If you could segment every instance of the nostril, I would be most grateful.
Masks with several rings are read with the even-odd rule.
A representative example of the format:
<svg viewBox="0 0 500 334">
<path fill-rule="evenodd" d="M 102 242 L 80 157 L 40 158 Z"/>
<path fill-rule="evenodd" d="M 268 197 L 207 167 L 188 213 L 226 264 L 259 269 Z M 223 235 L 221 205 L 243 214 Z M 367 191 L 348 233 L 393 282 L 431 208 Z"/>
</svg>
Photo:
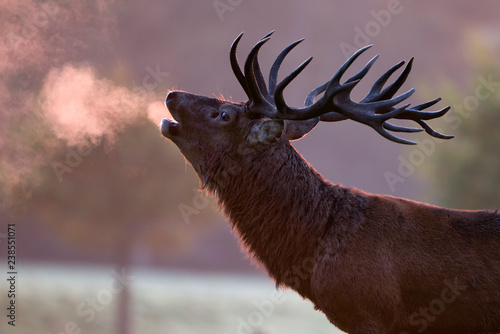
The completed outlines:
<svg viewBox="0 0 500 334">
<path fill-rule="evenodd" d="M 166 104 L 167 104 L 175 98 L 175 92 L 169 92 L 166 98 L 165 103 Z"/>
</svg>

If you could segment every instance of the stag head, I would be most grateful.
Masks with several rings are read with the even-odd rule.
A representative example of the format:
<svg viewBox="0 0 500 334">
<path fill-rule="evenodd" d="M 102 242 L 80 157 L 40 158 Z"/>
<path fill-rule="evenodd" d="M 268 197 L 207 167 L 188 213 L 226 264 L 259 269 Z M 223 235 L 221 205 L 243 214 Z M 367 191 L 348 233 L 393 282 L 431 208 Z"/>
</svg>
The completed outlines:
<svg viewBox="0 0 500 334">
<path fill-rule="evenodd" d="M 259 49 L 271 38 L 272 31 L 259 41 L 251 50 L 246 60 L 242 71 L 237 61 L 236 50 L 243 33 L 236 38 L 231 47 L 230 54 L 231 67 L 238 81 L 248 96 L 248 101 L 239 103 L 201 96 L 179 91 L 170 92 L 166 99 L 166 105 L 175 120 L 162 120 L 161 127 L 162 134 L 173 141 L 191 163 L 202 179 L 206 178 L 208 169 L 230 169 L 237 164 L 222 167 L 223 162 L 214 160 L 237 161 L 241 167 L 241 154 L 255 158 L 262 152 L 273 146 L 301 138 L 315 127 L 319 121 L 331 122 L 350 119 L 367 125 L 389 140 L 404 144 L 415 144 L 415 142 L 400 138 L 389 132 L 417 132 L 425 130 L 429 135 L 443 139 L 453 138 L 434 131 L 425 121 L 443 116 L 451 107 L 447 107 L 437 111 L 423 111 L 439 102 L 440 98 L 412 107 L 408 104 L 397 106 L 413 94 L 414 88 L 398 96 L 394 96 L 408 77 L 414 59 L 411 59 L 396 80 L 385 88 L 384 86 L 392 74 L 404 65 L 404 60 L 392 67 L 377 80 L 365 98 L 358 102 L 351 101 L 350 92 L 367 73 L 378 57 L 373 57 L 358 73 L 341 83 L 341 78 L 354 61 L 371 46 L 364 47 L 352 55 L 329 81 L 311 91 L 306 98 L 304 108 L 295 108 L 287 105 L 283 96 L 284 89 L 312 61 L 311 56 L 280 82 L 278 82 L 278 71 L 286 55 L 303 40 L 296 41 L 285 48 L 276 59 L 271 68 L 267 85 L 261 71 L 258 60 Z M 388 123 L 391 118 L 415 121 L 421 128 L 404 127 Z"/>
</svg>

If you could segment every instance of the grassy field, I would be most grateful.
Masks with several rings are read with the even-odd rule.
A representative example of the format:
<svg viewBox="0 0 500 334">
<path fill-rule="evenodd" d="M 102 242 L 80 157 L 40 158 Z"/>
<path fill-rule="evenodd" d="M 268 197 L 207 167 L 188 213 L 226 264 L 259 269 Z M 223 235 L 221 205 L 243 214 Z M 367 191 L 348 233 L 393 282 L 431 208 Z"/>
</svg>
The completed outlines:
<svg viewBox="0 0 500 334">
<path fill-rule="evenodd" d="M 164 271 L 153 271 L 138 269 L 127 271 L 121 280 L 111 267 L 65 267 L 37 264 L 39 265 L 21 265 L 18 274 L 16 301 L 16 327 L 7 325 L 8 318 L 3 314 L 0 326 L 0 333 L 36 334 L 107 334 L 116 333 L 117 292 L 125 283 L 130 288 L 131 294 L 130 308 L 132 333 L 143 334 L 281 334 L 309 333 L 328 334 L 342 333 L 330 324 L 323 314 L 314 310 L 312 304 L 290 291 L 277 291 L 268 278 L 219 275 Z M 7 293 L 1 292 L 0 303 L 5 311 L 8 302 Z M 2 291 L 9 290 L 3 279 Z"/>
</svg>

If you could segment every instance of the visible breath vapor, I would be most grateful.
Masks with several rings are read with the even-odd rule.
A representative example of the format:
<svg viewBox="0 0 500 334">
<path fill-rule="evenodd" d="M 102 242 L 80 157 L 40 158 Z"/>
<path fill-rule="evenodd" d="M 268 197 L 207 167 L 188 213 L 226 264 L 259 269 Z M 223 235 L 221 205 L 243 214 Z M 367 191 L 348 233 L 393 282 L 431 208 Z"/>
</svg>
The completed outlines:
<svg viewBox="0 0 500 334">
<path fill-rule="evenodd" d="M 104 136 L 109 140 L 113 141 L 116 132 L 121 130 L 141 116 L 145 116 L 147 111 L 143 102 L 143 97 L 133 93 L 127 88 L 114 85 L 109 79 L 98 79 L 95 70 L 88 66 L 77 68 L 69 64 L 61 68 L 50 71 L 46 79 L 41 95 L 41 105 L 46 119 L 57 137 L 66 141 L 68 145 L 73 146 L 79 145 L 88 138 L 94 139 Z"/>
<path fill-rule="evenodd" d="M 0 2 L 0 20 L 5 36 L 0 42 L 0 146 L 0 208 L 8 206 L 14 194 L 21 189 L 24 197 L 29 195 L 30 191 L 39 181 L 37 176 L 41 167 L 48 166 L 64 145 L 73 146 L 88 145 L 89 141 L 95 144 L 104 137 L 111 145 L 116 139 L 116 134 L 142 117 L 147 117 L 157 125 L 166 109 L 160 97 L 153 91 L 129 89 L 100 74 L 92 64 L 98 63 L 107 49 L 112 57 L 113 40 L 118 36 L 116 18 L 112 10 L 112 1 L 103 0 L 85 1 L 52 0 L 41 3 L 29 0 L 8 0 Z"/>
</svg>

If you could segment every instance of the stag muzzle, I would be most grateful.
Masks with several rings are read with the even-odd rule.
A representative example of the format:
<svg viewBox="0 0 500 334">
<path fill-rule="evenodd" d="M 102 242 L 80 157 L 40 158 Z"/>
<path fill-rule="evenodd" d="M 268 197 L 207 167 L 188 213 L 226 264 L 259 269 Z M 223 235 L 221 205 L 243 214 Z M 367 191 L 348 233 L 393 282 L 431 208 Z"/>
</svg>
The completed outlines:
<svg viewBox="0 0 500 334">
<path fill-rule="evenodd" d="M 162 119 L 160 126 L 162 135 L 168 138 L 172 138 L 174 136 L 178 134 L 179 124 L 177 122 L 166 119 Z"/>
<path fill-rule="evenodd" d="M 161 124 L 160 122 L 160 127 L 162 135 L 170 139 L 175 136 L 179 134 L 180 125 L 175 119 L 175 114 L 171 111 L 175 109 L 174 104 L 175 97 L 176 93 L 174 92 L 170 92 L 167 96 L 165 101 L 165 105 L 166 105 L 170 112 L 170 113 L 174 119 L 173 120 L 167 119 L 162 119 Z"/>
</svg>

